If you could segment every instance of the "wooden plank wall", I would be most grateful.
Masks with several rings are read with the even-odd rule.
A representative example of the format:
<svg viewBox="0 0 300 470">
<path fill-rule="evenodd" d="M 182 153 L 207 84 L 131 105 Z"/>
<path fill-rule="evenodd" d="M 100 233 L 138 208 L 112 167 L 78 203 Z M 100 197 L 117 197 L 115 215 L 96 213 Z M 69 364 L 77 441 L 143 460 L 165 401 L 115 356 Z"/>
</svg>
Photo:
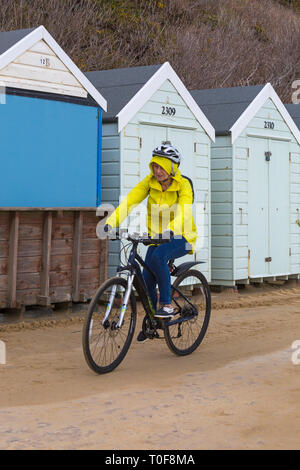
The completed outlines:
<svg viewBox="0 0 300 470">
<path fill-rule="evenodd" d="M 117 123 L 103 123 L 102 151 L 101 170 L 101 204 L 112 204 L 115 208 L 119 205 L 120 201 L 120 137 L 118 133 L 118 127 Z M 120 240 L 114 240 L 110 242 L 108 272 L 109 278 L 115 275 L 119 262 L 120 244 Z"/>
<path fill-rule="evenodd" d="M 94 211 L 76 210 L 12 210 L 10 211 L 0 211 L 0 308 L 18 308 L 24 305 L 37 305 L 48 306 L 54 303 L 69 301 L 80 302 L 90 299 L 97 287 L 107 278 L 108 250 L 108 240 L 99 240 L 96 235 L 96 227 L 99 220 Z"/>
<path fill-rule="evenodd" d="M 211 155 L 211 216 L 212 220 L 211 237 L 212 282 L 222 285 L 222 281 L 233 280 L 233 232 L 232 221 L 233 217 L 232 180 L 232 147 L 230 137 L 224 136 L 218 136 L 215 143 L 212 144 Z"/>
<path fill-rule="evenodd" d="M 8 301 L 7 297 L 8 287 L 8 265 L 9 243 L 9 212 L 0 213 L 0 308 L 5 307 Z"/>
</svg>

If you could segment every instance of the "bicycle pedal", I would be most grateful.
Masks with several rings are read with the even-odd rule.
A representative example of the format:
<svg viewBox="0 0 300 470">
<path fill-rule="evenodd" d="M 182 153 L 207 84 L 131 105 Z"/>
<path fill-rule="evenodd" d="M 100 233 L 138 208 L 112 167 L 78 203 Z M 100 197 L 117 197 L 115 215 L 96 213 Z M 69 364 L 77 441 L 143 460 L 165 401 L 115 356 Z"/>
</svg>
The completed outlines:
<svg viewBox="0 0 300 470">
<path fill-rule="evenodd" d="M 157 331 L 153 330 L 149 330 L 151 331 L 146 331 L 146 336 L 150 339 L 156 339 L 160 338 L 160 337 Z"/>
</svg>

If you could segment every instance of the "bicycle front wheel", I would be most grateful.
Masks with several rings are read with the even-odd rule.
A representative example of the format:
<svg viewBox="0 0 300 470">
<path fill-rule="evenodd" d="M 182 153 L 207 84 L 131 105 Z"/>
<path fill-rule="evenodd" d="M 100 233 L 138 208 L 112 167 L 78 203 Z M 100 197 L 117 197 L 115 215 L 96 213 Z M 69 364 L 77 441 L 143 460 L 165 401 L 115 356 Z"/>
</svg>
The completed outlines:
<svg viewBox="0 0 300 470">
<path fill-rule="evenodd" d="M 204 337 L 207 330 L 210 318 L 211 306 L 211 299 L 209 287 L 205 276 L 200 272 L 196 270 L 189 270 L 178 277 L 171 288 L 171 294 L 172 302 L 175 307 L 175 315 L 174 319 L 165 323 L 164 330 L 166 342 L 171 351 L 178 355 L 182 356 L 192 353 L 200 344 Z"/>
<path fill-rule="evenodd" d="M 130 346 L 134 333 L 136 322 L 136 304 L 133 292 L 131 293 L 123 321 L 121 325 L 119 323 L 124 297 L 127 286 L 127 281 L 119 277 L 115 277 L 108 280 L 101 285 L 92 299 L 88 309 L 83 329 L 82 340 L 83 350 L 86 361 L 90 368 L 95 372 L 99 374 L 110 372 L 116 368 L 124 358 Z"/>
</svg>

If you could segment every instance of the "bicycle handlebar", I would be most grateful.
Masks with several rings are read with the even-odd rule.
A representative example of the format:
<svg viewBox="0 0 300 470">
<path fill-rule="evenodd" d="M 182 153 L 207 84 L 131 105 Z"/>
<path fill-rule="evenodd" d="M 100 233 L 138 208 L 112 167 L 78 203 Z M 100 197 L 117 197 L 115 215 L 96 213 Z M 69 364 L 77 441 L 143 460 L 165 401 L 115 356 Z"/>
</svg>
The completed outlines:
<svg viewBox="0 0 300 470">
<path fill-rule="evenodd" d="M 155 237 L 146 236 L 141 236 L 137 233 L 129 234 L 127 230 L 122 230 L 117 229 L 117 230 L 108 232 L 111 236 L 112 234 L 114 236 L 109 238 L 117 240 L 126 239 L 134 243 L 139 244 L 137 243 L 142 243 L 147 246 L 152 244 L 157 245 L 170 242 L 173 238 L 174 237 L 173 232 L 169 232 L 168 239 L 166 233 L 164 234 L 160 234 Z"/>
</svg>

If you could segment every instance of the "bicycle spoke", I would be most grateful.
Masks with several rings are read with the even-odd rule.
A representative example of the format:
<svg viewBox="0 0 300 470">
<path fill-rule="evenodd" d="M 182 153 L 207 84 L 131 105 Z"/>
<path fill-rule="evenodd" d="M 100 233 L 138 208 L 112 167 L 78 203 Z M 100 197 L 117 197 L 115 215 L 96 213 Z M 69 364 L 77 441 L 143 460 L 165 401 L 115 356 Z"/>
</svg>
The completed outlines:
<svg viewBox="0 0 300 470">
<path fill-rule="evenodd" d="M 188 354 L 196 349 L 204 337 L 208 324 L 210 313 L 210 295 L 208 286 L 206 280 L 202 274 L 195 270 L 191 270 L 183 274 L 176 280 L 172 289 L 172 299 L 176 307 L 177 314 L 170 325 L 166 324 L 165 333 L 165 338 L 170 349 L 177 354 L 182 355 Z"/>
<path fill-rule="evenodd" d="M 135 308 L 132 304 L 132 297 L 129 301 L 123 322 L 120 328 L 117 327 L 120 317 L 124 296 L 127 286 L 126 280 L 119 278 L 113 278 L 107 281 L 94 297 L 91 302 L 84 328 L 83 335 L 83 347 L 86 359 L 90 367 L 95 371 L 99 373 L 109 372 L 119 364 L 125 355 L 131 342 L 134 330 L 136 318 Z M 108 311 L 108 304 L 109 298 L 112 303 Z"/>
</svg>

